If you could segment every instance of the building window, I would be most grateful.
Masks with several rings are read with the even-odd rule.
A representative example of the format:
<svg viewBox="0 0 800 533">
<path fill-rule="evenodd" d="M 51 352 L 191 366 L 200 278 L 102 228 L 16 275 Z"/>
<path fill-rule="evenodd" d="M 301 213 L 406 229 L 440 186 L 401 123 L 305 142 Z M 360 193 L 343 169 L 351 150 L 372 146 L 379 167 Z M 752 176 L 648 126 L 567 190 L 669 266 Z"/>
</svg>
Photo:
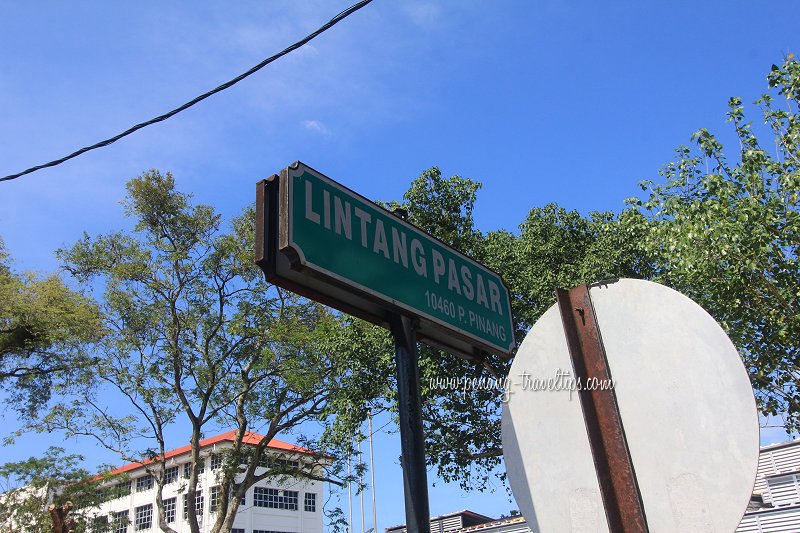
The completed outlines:
<svg viewBox="0 0 800 533">
<path fill-rule="evenodd" d="M 210 490 L 210 495 L 209 508 L 210 512 L 216 512 L 218 507 L 220 486 L 213 486 Z"/>
<path fill-rule="evenodd" d="M 267 489 L 260 487 L 254 487 L 254 505 L 260 507 L 272 507 L 273 498 L 276 496 L 278 491 L 274 489 Z"/>
<path fill-rule="evenodd" d="M 94 533 L 105 533 L 109 531 L 109 521 L 108 516 L 102 515 L 104 516 L 95 516 L 92 521 L 92 525 L 91 530 Z"/>
<path fill-rule="evenodd" d="M 149 504 L 141 506 L 135 508 L 134 517 L 134 531 L 140 531 L 149 529 L 152 527 L 153 515 L 153 511 L 152 504 Z"/>
<path fill-rule="evenodd" d="M 253 502 L 255 506 L 279 509 L 298 510 L 298 491 L 281 490 L 269 488 L 255 487 L 254 490 Z"/>
<path fill-rule="evenodd" d="M 245 532 L 244 528 L 232 528 L 231 531 L 231 533 L 245 533 Z"/>
<path fill-rule="evenodd" d="M 183 477 L 188 479 L 190 477 L 192 468 L 192 462 L 183 464 Z M 204 472 L 205 461 L 204 458 L 200 458 L 198 475 L 203 474 Z"/>
<path fill-rule="evenodd" d="M 132 481 L 124 481 L 115 484 L 111 487 L 109 495 L 110 499 L 114 499 L 124 497 L 130 495 L 131 491 Z"/>
<path fill-rule="evenodd" d="M 218 454 L 212 454 L 211 457 L 210 464 L 211 470 L 216 470 L 221 468 L 222 466 L 222 456 Z"/>
<path fill-rule="evenodd" d="M 203 512 L 203 494 L 199 491 L 195 491 L 195 503 L 196 515 L 201 519 Z M 188 520 L 188 494 L 183 494 L 183 516 L 184 520 Z"/>
<path fill-rule="evenodd" d="M 798 481 L 800 476 L 794 475 L 772 477 L 767 480 L 768 490 L 771 501 L 774 506 L 779 507 L 800 503 L 800 492 L 798 492 Z"/>
<path fill-rule="evenodd" d="M 316 493 L 310 493 L 306 492 L 304 496 L 304 510 L 308 512 L 316 512 Z"/>
<path fill-rule="evenodd" d="M 152 475 L 148 474 L 148 475 L 143 476 L 136 479 L 136 492 L 139 492 L 151 489 L 154 483 L 154 479 Z"/>
<path fill-rule="evenodd" d="M 300 463 L 296 460 L 289 460 L 275 457 L 264 452 L 260 458 L 259 462 L 259 466 L 278 470 L 288 470 L 292 469 L 296 470 L 299 469 Z"/>
<path fill-rule="evenodd" d="M 127 533 L 128 525 L 128 511 L 114 512 L 112 514 L 112 533 Z"/>
<path fill-rule="evenodd" d="M 179 466 L 175 466 L 166 469 L 165 472 L 164 483 L 169 484 L 177 481 L 179 474 Z"/>
<path fill-rule="evenodd" d="M 177 502 L 175 497 L 167 499 L 163 499 L 163 505 L 166 523 L 174 523 L 176 518 L 176 506 Z"/>
<path fill-rule="evenodd" d="M 293 533 L 291 532 L 285 532 L 270 530 L 253 530 L 253 533 Z"/>
</svg>

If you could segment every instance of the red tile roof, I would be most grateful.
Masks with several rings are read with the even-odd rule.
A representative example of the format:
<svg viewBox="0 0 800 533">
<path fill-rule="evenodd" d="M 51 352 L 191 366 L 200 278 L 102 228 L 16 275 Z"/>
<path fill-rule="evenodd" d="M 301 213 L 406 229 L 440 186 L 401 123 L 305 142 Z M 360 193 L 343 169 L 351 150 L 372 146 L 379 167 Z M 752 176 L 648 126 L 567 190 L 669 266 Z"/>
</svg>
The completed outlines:
<svg viewBox="0 0 800 533">
<path fill-rule="evenodd" d="M 320 455 L 310 450 L 288 443 L 273 438 L 268 444 L 268 448 L 305 454 L 316 455 Z M 234 442 L 236 438 L 236 430 L 232 430 L 200 441 L 199 445 L 201 449 L 222 442 Z M 130 463 L 117 468 L 109 472 L 112 474 L 119 474 L 135 470 L 155 461 L 148 459 L 140 462 Z M 243 444 L 256 445 L 265 437 L 256 433 L 246 432 L 242 440 Z M 165 452 L 164 459 L 175 457 L 189 453 L 191 450 L 191 445 L 185 445 L 185 446 Z"/>
</svg>

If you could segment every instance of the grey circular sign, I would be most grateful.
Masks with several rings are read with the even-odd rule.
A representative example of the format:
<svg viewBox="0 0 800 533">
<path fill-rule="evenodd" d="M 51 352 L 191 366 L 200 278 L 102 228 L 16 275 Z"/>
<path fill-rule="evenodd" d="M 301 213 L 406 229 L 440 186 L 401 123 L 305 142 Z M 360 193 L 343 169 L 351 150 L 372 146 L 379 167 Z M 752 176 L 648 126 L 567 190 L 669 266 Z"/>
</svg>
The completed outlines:
<svg viewBox="0 0 800 533">
<path fill-rule="evenodd" d="M 748 376 L 736 350 L 720 326 L 696 303 L 672 289 L 647 281 L 624 279 L 590 286 L 590 292 L 645 513 L 650 532 L 730 533 L 735 530 L 744 512 L 754 484 L 759 455 L 759 430 L 756 406 Z M 604 384 L 576 383 L 558 308 L 554 304 L 531 329 L 518 351 L 509 375 L 510 395 L 503 409 L 502 432 L 505 462 L 512 492 L 532 532 L 609 532 L 577 388 Z"/>
</svg>

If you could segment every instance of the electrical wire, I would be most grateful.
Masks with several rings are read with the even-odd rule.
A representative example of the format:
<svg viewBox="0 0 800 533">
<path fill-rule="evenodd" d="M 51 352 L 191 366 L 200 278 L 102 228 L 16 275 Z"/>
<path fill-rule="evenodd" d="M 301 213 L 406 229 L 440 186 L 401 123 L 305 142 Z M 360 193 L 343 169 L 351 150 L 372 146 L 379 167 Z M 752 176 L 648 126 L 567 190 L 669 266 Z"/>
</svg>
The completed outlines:
<svg viewBox="0 0 800 533">
<path fill-rule="evenodd" d="M 338 14 L 321 27 L 307 36 L 274 55 L 264 60 L 242 74 L 223 84 L 166 113 L 144 122 L 138 124 L 117 135 L 89 146 L 80 149 L 64 157 L 39 165 L 32 167 L 18 173 L 5 176 L 0 178 L 0 182 L 12 180 L 42 169 L 59 165 L 86 152 L 107 146 L 145 127 L 168 119 L 209 97 L 230 87 L 253 74 L 269 64 L 306 44 L 316 37 L 329 29 L 355 12 L 369 4 L 373 0 L 361 0 Z"/>
</svg>

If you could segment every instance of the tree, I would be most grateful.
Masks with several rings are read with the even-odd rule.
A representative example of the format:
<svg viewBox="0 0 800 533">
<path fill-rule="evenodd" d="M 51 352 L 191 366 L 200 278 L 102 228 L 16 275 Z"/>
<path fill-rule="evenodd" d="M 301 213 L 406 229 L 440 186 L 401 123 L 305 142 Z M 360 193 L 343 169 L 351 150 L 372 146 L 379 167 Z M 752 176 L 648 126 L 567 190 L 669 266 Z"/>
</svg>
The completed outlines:
<svg viewBox="0 0 800 533">
<path fill-rule="evenodd" d="M 48 400 L 54 382 L 68 378 L 73 369 L 91 364 L 85 349 L 86 345 L 96 340 L 101 333 L 98 309 L 92 301 L 69 289 L 58 276 L 52 275 L 42 278 L 30 273 L 18 274 L 12 271 L 7 251 L 0 238 L 0 381 L 11 394 L 11 403 L 31 415 L 42 401 Z"/>
<path fill-rule="evenodd" d="M 530 210 L 517 235 L 498 230 L 487 235 L 485 261 L 502 274 L 513 295 L 514 314 L 520 325 L 518 339 L 521 343 L 523 333 L 555 302 L 554 288 L 571 288 L 575 285 L 620 277 L 647 278 L 652 274 L 653 264 L 639 243 L 645 232 L 643 227 L 629 223 L 630 219 L 642 219 L 636 213 L 627 213 L 617 216 L 610 212 L 591 212 L 585 217 L 576 211 L 569 211 L 554 204 L 548 204 L 543 207 Z"/>
<path fill-rule="evenodd" d="M 644 182 L 642 186 L 650 195 L 644 200 L 632 199 L 633 207 L 648 219 L 642 226 L 640 219 L 631 226 L 646 227 L 646 248 L 658 264 L 656 279 L 692 297 L 719 321 L 738 349 L 749 372 L 761 411 L 766 415 L 785 415 L 785 428 L 791 432 L 800 432 L 800 344 L 800 269 L 797 264 L 800 244 L 800 216 L 798 212 L 798 193 L 800 189 L 800 118 L 796 111 L 800 103 L 800 64 L 790 57 L 780 66 L 773 65 L 767 79 L 773 94 L 765 94 L 755 102 L 760 107 L 766 130 L 758 134 L 746 117 L 741 98 L 730 98 L 728 116 L 738 141 L 734 160 L 728 160 L 722 143 L 705 128 L 691 136 L 698 146 L 696 150 L 684 146 L 677 149 L 677 158 L 662 169 L 663 183 Z M 783 101 L 778 107 L 774 93 Z"/>
<path fill-rule="evenodd" d="M 653 279 L 684 292 L 705 307 L 726 328 L 748 367 L 763 413 L 786 415 L 786 429 L 800 431 L 800 352 L 797 341 L 800 337 L 800 272 L 796 258 L 800 241 L 798 147 L 800 140 L 800 120 L 795 111 L 800 105 L 800 65 L 790 58 L 781 67 L 774 66 L 768 77 L 769 86 L 785 99 L 786 109 L 776 109 L 773 96 L 765 95 L 757 101 L 774 138 L 774 157 L 759 144 L 738 98 L 731 99 L 729 117 L 739 141 L 738 162 L 731 164 L 726 160 L 722 144 L 705 129 L 695 134 L 700 154 L 682 146 L 677 160 L 663 168 L 664 184 L 644 183 L 651 196 L 646 200 L 632 200 L 633 206 L 620 213 L 590 213 L 587 217 L 552 204 L 532 209 L 516 233 L 503 230 L 481 233 L 473 227 L 472 210 L 480 184 L 456 176 L 445 180 L 434 167 L 415 180 L 400 207 L 407 211 L 412 222 L 501 273 L 511 291 L 518 341 L 542 313 L 554 303 L 553 289 L 618 277 Z M 444 479 L 458 481 L 466 488 L 485 488 L 501 454 L 499 406 L 503 399 L 497 391 L 462 391 L 423 390 L 428 456 Z M 488 377 L 485 370 L 425 347 L 420 362 L 424 383 L 437 376 Z M 492 359 L 491 365 L 501 377 L 507 374 L 510 363 Z"/>
<path fill-rule="evenodd" d="M 342 480 L 341 463 L 353 454 L 353 439 L 363 438 L 360 429 L 369 412 L 396 408 L 394 363 L 390 338 L 384 330 L 325 309 L 267 285 L 252 261 L 252 210 L 235 220 L 230 233 L 221 232 L 219 218 L 209 206 L 191 206 L 190 197 L 176 191 L 171 175 L 150 171 L 129 183 L 126 211 L 138 221 L 134 232 L 84 238 L 60 254 L 66 268 L 85 288 L 100 279 L 103 325 L 107 333 L 96 346 L 97 372 L 74 376 L 84 388 L 70 401 L 56 402 L 39 427 L 92 436 L 129 461 L 150 458 L 159 498 L 163 480 L 164 429 L 179 419 L 189 420 L 195 465 L 199 459 L 197 446 L 205 428 L 218 425 L 262 432 L 266 437 L 254 457 L 239 441 L 226 461 L 220 501 L 225 502 L 214 528 L 230 527 L 240 494 L 259 479 L 254 472 L 268 439 L 307 420 L 319 421 L 325 430 L 304 445 L 335 454 L 340 459 L 326 474 L 334 482 Z M 618 219 L 607 213 L 584 216 L 552 206 L 532 210 L 518 235 L 503 230 L 484 234 L 475 228 L 471 213 L 481 184 L 457 176 L 446 179 L 433 167 L 413 182 L 403 202 L 389 205 L 405 209 L 411 222 L 500 272 L 511 286 L 519 340 L 536 318 L 553 303 L 553 288 L 619 275 L 635 275 L 647 265 L 619 231 Z M 503 396 L 496 389 L 444 390 L 424 386 L 437 376 L 472 378 L 506 376 L 510 362 L 491 357 L 483 367 L 423 345 L 420 362 L 428 456 L 442 478 L 476 490 L 490 486 L 501 456 L 499 417 Z M 105 396 L 109 388 L 116 390 L 134 410 L 113 411 Z M 320 475 L 318 468 L 297 472 L 275 469 L 265 475 Z M 196 466 L 186 491 L 195 491 Z M 162 509 L 158 509 L 160 527 L 166 528 Z"/>
<path fill-rule="evenodd" d="M 648 277 L 651 271 L 651 263 L 637 243 L 644 228 L 623 222 L 611 213 L 592 213 L 587 217 L 552 204 L 532 209 L 516 234 L 502 230 L 484 233 L 475 228 L 472 214 L 480 183 L 457 176 L 443 178 L 439 169 L 433 166 L 412 183 L 402 203 L 390 203 L 389 208 L 402 208 L 407 212 L 409 221 L 501 274 L 510 289 L 516 326 L 516 338 L 520 343 L 528 328 L 555 302 L 554 291 L 557 287 L 569 288 L 578 284 L 616 277 Z M 423 410 L 428 458 L 444 481 L 458 481 L 463 488 L 482 490 L 493 486 L 492 477 L 504 478 L 504 472 L 498 470 L 502 453 L 500 425 L 501 406 L 504 398 L 501 390 L 490 387 L 463 389 L 468 380 L 507 377 L 511 362 L 490 356 L 487 366 L 481 366 L 426 346 L 420 346 L 420 372 L 423 385 Z M 458 376 L 460 385 L 456 390 L 436 388 L 436 378 Z M 625 218 L 639 218 L 636 213 L 625 213 Z"/>
<path fill-rule="evenodd" d="M 249 487 L 265 477 L 291 475 L 341 483 L 341 461 L 320 456 L 315 464 L 302 463 L 297 467 L 275 461 L 265 472 L 257 473 L 258 466 L 268 460 L 267 444 L 279 433 L 297 429 L 303 422 L 316 421 L 334 426 L 339 415 L 333 408 L 345 395 L 353 405 L 363 404 L 364 395 L 385 385 L 380 374 L 369 372 L 372 361 L 382 358 L 357 345 L 342 344 L 339 331 L 342 318 L 319 305 L 268 285 L 253 258 L 254 229 L 252 208 L 233 221 L 230 232 L 222 231 L 220 218 L 209 205 L 193 205 L 190 196 L 176 191 L 173 176 L 152 170 L 127 183 L 126 213 L 137 222 L 133 231 L 83 238 L 70 248 L 58 252 L 66 270 L 85 287 L 100 293 L 102 323 L 106 333 L 94 347 L 96 369 L 73 377 L 82 390 L 51 405 L 47 416 L 33 422 L 38 428 L 92 437 L 127 461 L 151 460 L 147 468 L 155 477 L 158 526 L 168 532 L 161 496 L 165 480 L 165 428 L 181 421 L 189 426 L 192 466 L 185 491 L 191 495 L 196 491 L 201 458 L 199 444 L 205 432 L 214 428 L 236 429 L 236 439 L 219 474 L 219 507 L 211 532 L 229 531 L 242 496 Z M 317 451 L 322 441 L 312 432 L 300 432 L 300 444 Z M 242 439 L 248 430 L 265 436 L 256 446 L 247 446 Z M 195 509 L 189 505 L 189 526 L 193 533 L 199 532 Z"/>
<path fill-rule="evenodd" d="M 50 447 L 40 459 L 32 457 L 23 461 L 6 463 L 0 466 L 0 481 L 4 493 L 0 497 L 0 524 L 4 531 L 24 531 L 28 533 L 50 533 L 54 525 L 48 507 L 65 510 L 63 524 L 73 533 L 87 532 L 95 517 L 80 511 L 99 504 L 108 494 L 103 485 L 109 478 L 93 475 L 81 467 L 85 457 L 75 454 L 66 454 L 64 448 Z"/>
<path fill-rule="evenodd" d="M 694 134 L 700 153 L 680 147 L 677 160 L 663 168 L 664 184 L 643 183 L 650 196 L 645 200 L 632 200 L 632 207 L 619 214 L 591 213 L 585 217 L 552 204 L 531 210 L 517 233 L 501 230 L 477 235 L 471 221 L 472 207 L 479 185 L 456 176 L 446 181 L 434 167 L 413 184 L 404 206 L 412 221 L 501 273 L 510 289 L 520 342 L 524 332 L 554 301 L 552 289 L 617 277 L 653 279 L 683 292 L 705 307 L 726 329 L 746 364 L 763 414 L 784 414 L 788 431 L 800 431 L 799 349 L 800 329 L 800 271 L 797 260 L 800 243 L 798 148 L 800 141 L 800 65 L 790 57 L 782 66 L 773 66 L 768 78 L 769 86 L 786 104 L 779 109 L 773 96 L 765 95 L 757 101 L 772 137 L 769 150 L 760 144 L 738 98 L 731 99 L 729 117 L 740 144 L 736 162 L 728 163 L 721 143 L 705 129 Z M 476 391 L 465 394 L 429 390 L 425 392 L 427 446 L 442 478 L 460 481 L 463 487 L 485 487 L 500 459 L 499 394 Z M 421 364 L 423 376 L 481 376 L 484 371 L 425 348 Z M 501 376 L 508 372 L 508 363 L 492 361 Z"/>
</svg>

